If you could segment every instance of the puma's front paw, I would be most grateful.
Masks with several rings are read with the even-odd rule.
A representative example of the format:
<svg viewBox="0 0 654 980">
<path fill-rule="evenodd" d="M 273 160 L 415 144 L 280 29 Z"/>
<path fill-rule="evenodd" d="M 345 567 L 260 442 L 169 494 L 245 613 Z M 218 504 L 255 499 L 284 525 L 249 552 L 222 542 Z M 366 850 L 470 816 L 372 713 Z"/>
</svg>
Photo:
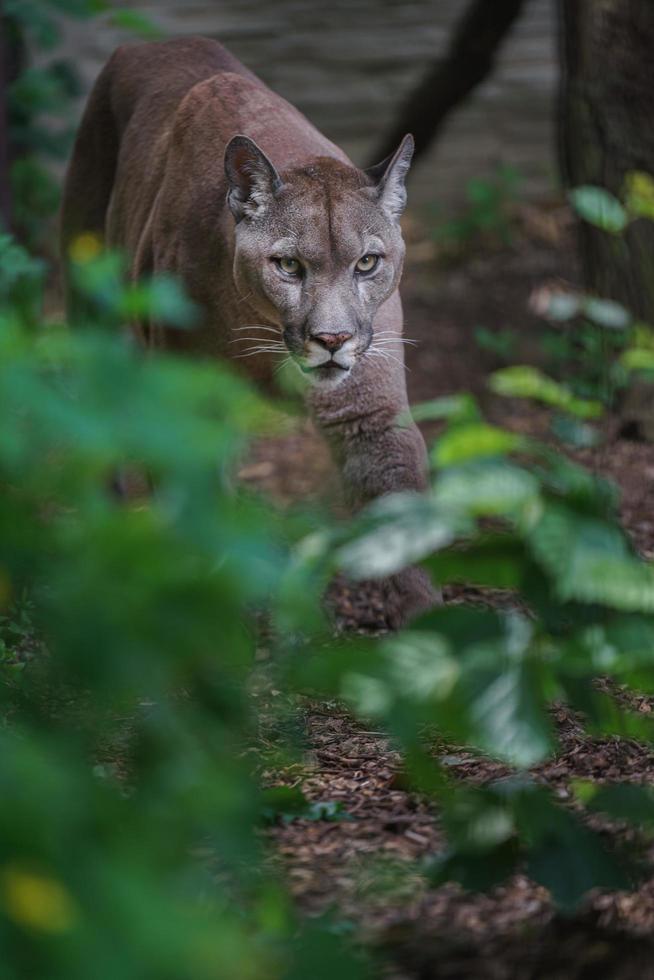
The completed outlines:
<svg viewBox="0 0 654 980">
<path fill-rule="evenodd" d="M 432 582 L 429 576 L 421 567 L 410 567 L 381 581 L 386 622 L 391 629 L 397 629 L 427 610 L 442 603 L 442 593 Z"/>
</svg>

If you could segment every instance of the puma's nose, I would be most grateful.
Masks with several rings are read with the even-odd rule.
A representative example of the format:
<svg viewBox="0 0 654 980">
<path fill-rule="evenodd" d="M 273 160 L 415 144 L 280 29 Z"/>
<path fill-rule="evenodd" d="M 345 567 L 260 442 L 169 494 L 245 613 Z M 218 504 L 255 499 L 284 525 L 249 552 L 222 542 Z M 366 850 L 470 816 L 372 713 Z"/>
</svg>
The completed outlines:
<svg viewBox="0 0 654 980">
<path fill-rule="evenodd" d="M 347 340 L 351 339 L 352 334 L 347 332 L 339 333 L 322 333 L 314 336 L 311 338 L 320 344 L 331 353 L 335 352 L 343 346 Z"/>
</svg>

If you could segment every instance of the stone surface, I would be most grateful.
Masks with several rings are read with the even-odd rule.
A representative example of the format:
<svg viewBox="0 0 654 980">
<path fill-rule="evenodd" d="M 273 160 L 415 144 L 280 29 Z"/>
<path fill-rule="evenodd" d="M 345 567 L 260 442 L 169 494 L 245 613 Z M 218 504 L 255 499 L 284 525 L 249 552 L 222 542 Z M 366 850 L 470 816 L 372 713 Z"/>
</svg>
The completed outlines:
<svg viewBox="0 0 654 980">
<path fill-rule="evenodd" d="M 137 4 L 130 1 L 120 5 L 144 13 L 168 35 L 199 34 L 218 38 L 273 88 L 301 109 L 326 135 L 343 146 L 355 162 L 363 162 L 406 95 L 447 45 L 453 24 L 465 9 L 469 0 L 334 0 L 327 6 L 317 0 L 227 0 L 185 3 L 172 0 L 146 0 Z M 552 121 L 557 70 L 553 5 L 549 0 L 530 0 L 502 51 L 496 71 L 461 110 L 452 115 L 437 145 L 416 169 L 410 189 L 413 204 L 423 210 L 434 202 L 447 211 L 464 198 L 467 180 L 490 173 L 502 162 L 515 165 L 524 177 L 524 191 L 529 197 L 547 193 L 555 183 L 554 139 Z M 113 47 L 126 36 L 109 25 L 74 24 L 69 31 L 68 46 L 89 85 Z"/>
</svg>

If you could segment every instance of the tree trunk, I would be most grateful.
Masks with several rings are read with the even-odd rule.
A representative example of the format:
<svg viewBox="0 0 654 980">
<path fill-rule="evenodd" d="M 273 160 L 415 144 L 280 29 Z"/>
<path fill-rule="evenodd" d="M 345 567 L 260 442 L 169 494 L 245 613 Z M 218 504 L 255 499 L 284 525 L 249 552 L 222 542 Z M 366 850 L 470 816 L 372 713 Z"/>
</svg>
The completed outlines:
<svg viewBox="0 0 654 980">
<path fill-rule="evenodd" d="M 564 180 L 568 187 L 590 184 L 601 185 L 619 196 L 629 171 L 642 170 L 654 175 L 654 4 L 649 0 L 559 0 L 562 60 L 560 155 Z M 582 266 L 587 286 L 595 292 L 623 303 L 637 316 L 654 323 L 654 223 L 641 220 L 632 225 L 622 242 L 582 221 L 579 226 Z"/>
<path fill-rule="evenodd" d="M 393 153 L 407 131 L 413 134 L 415 141 L 415 159 L 422 154 L 435 138 L 446 117 L 491 73 L 499 47 L 522 10 L 527 0 L 474 0 L 456 27 L 447 55 L 432 67 L 400 109 L 394 122 L 379 144 L 370 162 L 371 166 Z"/>
<path fill-rule="evenodd" d="M 10 225 L 10 192 L 9 169 L 9 144 L 7 98 L 7 89 L 9 81 L 8 61 L 9 57 L 9 48 L 7 27 L 3 12 L 2 0 L 0 0 L 0 229 L 8 229 Z"/>
</svg>

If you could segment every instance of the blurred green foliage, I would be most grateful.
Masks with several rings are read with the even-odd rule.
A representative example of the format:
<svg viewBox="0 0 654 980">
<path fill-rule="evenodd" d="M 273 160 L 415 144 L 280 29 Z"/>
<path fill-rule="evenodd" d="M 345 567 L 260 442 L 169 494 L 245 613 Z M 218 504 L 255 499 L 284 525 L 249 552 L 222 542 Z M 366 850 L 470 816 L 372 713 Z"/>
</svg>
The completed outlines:
<svg viewBox="0 0 654 980">
<path fill-rule="evenodd" d="M 562 809 L 527 772 L 557 748 L 547 707 L 561 698 L 583 713 L 589 732 L 652 739 L 652 724 L 593 686 L 599 673 L 640 690 L 653 691 L 654 570 L 636 555 L 616 520 L 616 491 L 546 446 L 488 424 L 470 395 L 443 399 L 421 406 L 417 415 L 447 420 L 431 452 L 435 481 L 427 493 L 385 496 L 354 519 L 296 539 L 306 526 L 235 490 L 233 472 L 250 436 L 268 423 L 268 406 L 226 369 L 154 355 L 145 359 L 118 328 L 127 318 L 168 312 L 192 330 L 192 311 L 171 280 L 121 287 L 119 259 L 88 254 L 74 270 L 88 320 L 76 330 L 38 317 L 38 284 L 44 270 L 11 241 L 3 240 L 0 327 L 0 482 L 1 713 L 0 780 L 4 801 L 0 833 L 0 945 L 5 976 L 87 977 L 90 957 L 105 977 L 315 977 L 368 975 L 364 961 L 328 923 L 299 926 L 284 890 L 268 871 L 261 828 L 276 821 L 352 819 L 332 800 L 308 802 L 297 789 L 261 788 L 252 755 L 257 720 L 249 692 L 257 637 L 253 609 L 270 610 L 275 682 L 293 699 L 298 691 L 339 699 L 389 732 L 402 748 L 408 777 L 440 807 L 449 845 L 422 870 L 434 885 L 453 878 L 469 888 L 488 888 L 521 867 L 547 887 L 562 909 L 574 909 L 591 887 L 627 887 L 638 875 L 633 856 L 612 851 L 573 811 Z M 355 578 L 391 574 L 419 561 L 440 581 L 509 590 L 513 599 L 502 609 L 461 604 L 434 610 L 394 637 L 329 640 L 320 610 L 321 588 L 337 568 Z M 467 745 L 501 760 L 518 775 L 479 789 L 457 783 L 429 746 L 435 730 L 442 745 Z M 494 377 L 495 390 L 588 414 L 588 408 L 536 373 L 514 368 Z M 649 795 L 614 786 L 611 796 L 586 791 L 587 805 L 647 827 L 652 821 Z M 124 501 L 112 490 L 112 477 L 129 465 L 147 470 L 154 488 L 146 498 Z"/>
<path fill-rule="evenodd" d="M 117 260 L 103 254 L 78 265 L 75 278 L 91 318 L 76 331 L 36 316 L 41 266 L 5 238 L 0 275 L 0 485 L 0 793 L 0 976 L 7 977 L 87 978 L 90 972 L 105 978 L 241 978 L 363 976 L 364 969 L 336 936 L 316 922 L 308 933 L 299 930 L 282 888 L 265 870 L 260 835 L 268 808 L 246 752 L 257 726 L 247 691 L 257 632 L 252 610 L 270 605 L 289 558 L 283 520 L 253 497 L 234 492 L 233 472 L 249 436 L 267 424 L 268 407 L 228 370 L 160 356 L 144 357 L 117 327 L 128 316 L 168 313 L 168 320 L 188 322 L 188 305 L 170 279 L 120 288 Z M 147 499 L 123 501 L 112 488 L 113 477 L 128 465 L 148 472 L 155 488 Z M 339 819 L 338 808 L 316 809 L 302 801 L 297 813 L 311 819 Z"/>
<path fill-rule="evenodd" d="M 654 333 L 652 326 L 636 320 L 628 309 L 614 300 L 571 289 L 545 287 L 539 292 L 534 304 L 538 313 L 546 318 L 537 338 L 539 360 L 547 371 L 563 382 L 570 395 L 601 402 L 606 409 L 615 408 L 635 373 L 646 374 L 650 382 L 654 374 Z M 654 178 L 640 170 L 627 174 L 620 200 L 604 188 L 590 185 L 577 188 L 570 192 L 569 201 L 580 219 L 593 225 L 615 240 L 617 250 L 624 244 L 621 239 L 631 224 L 637 221 L 654 219 Z M 491 330 L 479 326 L 474 333 L 479 349 L 488 352 L 497 364 L 512 365 L 519 354 L 521 335 L 517 329 Z M 588 444 L 589 431 L 577 428 L 577 434 L 570 441 L 579 445 Z M 559 435 L 564 431 L 558 421 Z"/>
<path fill-rule="evenodd" d="M 434 886 L 448 879 L 485 890 L 520 868 L 549 889 L 561 909 L 572 910 L 593 887 L 627 887 L 639 875 L 634 855 L 619 853 L 585 825 L 582 812 L 558 805 L 529 772 L 557 749 L 549 707 L 562 699 L 579 711 L 589 733 L 652 739 L 652 721 L 624 706 L 630 688 L 654 693 L 654 568 L 639 558 L 618 522 L 616 490 L 549 447 L 486 422 L 475 400 L 465 393 L 418 406 L 416 417 L 443 420 L 445 428 L 430 452 L 433 480 L 426 493 L 385 496 L 351 521 L 328 521 L 308 535 L 306 518 L 280 513 L 236 487 L 235 471 L 251 437 L 270 427 L 271 408 L 226 367 L 139 353 L 123 325 L 150 316 L 174 329 L 193 329 L 194 310 L 171 278 L 126 285 L 121 257 L 81 248 L 72 274 L 84 314 L 74 327 L 42 313 L 45 266 L 4 235 L 0 240 L 0 895 L 0 978 L 60 980 L 232 980 L 352 980 L 377 974 L 343 935 L 348 924 L 299 919 L 269 863 L 264 827 L 279 822 L 353 819 L 333 800 L 307 801 L 298 789 L 262 785 L 257 751 L 258 701 L 251 695 L 261 611 L 271 622 L 269 670 L 292 711 L 299 694 L 337 698 L 393 736 L 414 787 L 432 798 L 442 816 L 449 845 L 422 870 Z M 337 569 L 356 579 L 392 574 L 419 561 L 438 581 L 503 591 L 502 606 L 461 603 L 435 609 L 395 636 L 334 639 L 321 609 L 321 591 Z M 578 426 L 599 414 L 595 401 L 528 368 L 515 367 L 494 375 L 496 393 L 538 400 Z M 649 830 L 654 822 L 651 793 L 642 787 L 578 785 L 578 804 Z M 467 746 L 501 760 L 511 776 L 481 788 L 455 781 L 433 736 L 441 745 Z M 65 73 L 20 79 L 18 104 L 31 107 L 18 129 L 31 153 L 43 149 L 30 129 L 39 107 L 57 107 L 68 93 Z M 57 42 L 55 8 L 82 15 L 101 6 L 71 3 L 6 4 L 6 10 L 48 46 Z M 113 488 L 118 473 L 146 473 L 149 493 L 124 500 Z M 296 726 L 278 725 L 279 758 L 292 751 Z M 615 324 L 620 312 L 584 302 L 585 315 Z M 624 690 L 620 703 L 596 686 L 597 675 L 609 676 Z M 38 226 L 39 201 L 25 195 L 26 226 Z M 631 188 L 632 199 L 650 201 L 642 180 Z"/>
<path fill-rule="evenodd" d="M 579 292 L 561 291 L 550 294 L 542 311 L 553 325 L 542 334 L 541 346 L 548 369 L 567 382 L 574 392 L 585 398 L 597 398 L 607 407 L 613 407 L 635 373 L 651 377 L 654 370 L 654 332 L 651 325 L 640 322 L 621 304 L 612 300 Z M 620 199 L 602 187 L 590 185 L 577 188 L 570 192 L 570 203 L 580 218 L 615 239 L 616 249 L 624 244 L 621 239 L 631 224 L 638 221 L 654 219 L 654 178 L 641 170 L 627 173 Z"/>
<path fill-rule="evenodd" d="M 69 58 L 62 58 L 58 49 L 66 19 L 91 20 L 100 16 L 102 24 L 111 24 L 130 37 L 153 39 L 160 36 L 158 29 L 149 19 L 136 11 L 117 9 L 107 0 L 5 0 L 0 15 L 0 23 L 16 74 L 7 91 L 7 113 L 10 135 L 12 211 L 12 226 L 23 242 L 40 249 L 48 245 L 52 234 L 52 221 L 59 204 L 59 183 L 53 166 L 66 160 L 74 138 L 73 106 L 84 90 L 75 62 Z"/>
<path fill-rule="evenodd" d="M 449 219 L 440 219 L 436 210 L 432 234 L 435 241 L 451 252 L 458 254 L 473 246 L 481 244 L 502 245 L 511 244 L 513 236 L 512 228 L 513 220 L 512 206 L 517 199 L 522 178 L 516 168 L 506 164 L 497 165 L 491 174 L 470 179 L 466 186 L 466 204 L 459 214 Z"/>
<path fill-rule="evenodd" d="M 628 310 L 615 301 L 575 291 L 546 291 L 538 300 L 539 311 L 549 321 L 540 333 L 539 344 L 546 369 L 566 383 L 574 394 L 584 399 L 598 400 L 606 408 L 613 408 L 620 394 L 628 384 L 629 376 L 622 354 L 632 343 L 638 327 Z"/>
</svg>

